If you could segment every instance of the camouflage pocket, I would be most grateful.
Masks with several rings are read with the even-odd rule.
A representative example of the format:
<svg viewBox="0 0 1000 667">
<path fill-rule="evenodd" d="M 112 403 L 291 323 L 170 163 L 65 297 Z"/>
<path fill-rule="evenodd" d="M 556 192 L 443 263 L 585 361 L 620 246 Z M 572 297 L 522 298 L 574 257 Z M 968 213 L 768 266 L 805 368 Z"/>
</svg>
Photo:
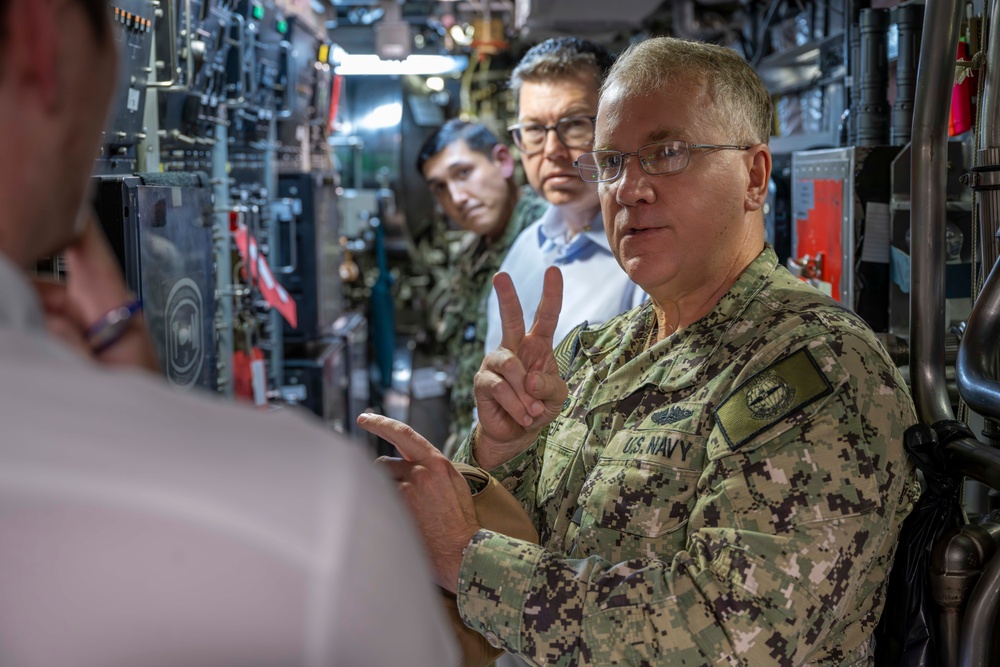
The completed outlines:
<svg viewBox="0 0 1000 667">
<path fill-rule="evenodd" d="M 606 529 L 651 538 L 656 538 L 682 528 L 687 522 L 699 475 L 694 471 L 665 466 L 645 460 L 617 462 L 601 462 L 585 483 L 580 495 L 580 502 L 597 524 Z"/>
<path fill-rule="evenodd" d="M 563 490 L 563 480 L 573 458 L 573 451 L 551 442 L 546 444 L 540 467 L 536 505 L 540 508 L 558 493 Z"/>
<path fill-rule="evenodd" d="M 649 538 L 658 538 L 678 530 L 687 523 L 701 470 L 700 462 L 704 459 L 704 439 L 673 432 L 652 433 L 628 430 L 620 432 L 611 441 L 581 489 L 580 503 L 599 528 Z"/>
</svg>

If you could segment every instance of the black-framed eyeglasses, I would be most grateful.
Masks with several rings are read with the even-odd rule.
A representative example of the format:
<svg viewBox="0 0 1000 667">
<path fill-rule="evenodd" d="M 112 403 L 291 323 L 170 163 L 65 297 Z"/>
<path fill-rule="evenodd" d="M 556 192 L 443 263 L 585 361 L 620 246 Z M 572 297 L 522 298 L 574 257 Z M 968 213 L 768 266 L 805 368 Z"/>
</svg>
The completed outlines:
<svg viewBox="0 0 1000 667">
<path fill-rule="evenodd" d="M 602 150 L 585 153 L 572 163 L 578 170 L 583 181 L 600 183 L 616 180 L 621 174 L 626 158 L 630 156 L 637 156 L 644 171 L 651 175 L 665 175 L 682 171 L 689 163 L 691 149 L 718 150 L 748 150 L 753 146 L 704 144 L 695 144 L 674 140 L 651 143 L 641 147 L 636 152 L 623 152 L 615 150 Z"/>
<path fill-rule="evenodd" d="M 544 125 L 536 123 L 521 123 L 513 125 L 508 128 L 514 142 L 520 151 L 526 155 L 532 155 L 542 151 L 549 131 L 554 130 L 560 141 L 568 148 L 590 148 L 593 143 L 596 116 L 571 116 L 560 119 L 555 125 Z"/>
</svg>

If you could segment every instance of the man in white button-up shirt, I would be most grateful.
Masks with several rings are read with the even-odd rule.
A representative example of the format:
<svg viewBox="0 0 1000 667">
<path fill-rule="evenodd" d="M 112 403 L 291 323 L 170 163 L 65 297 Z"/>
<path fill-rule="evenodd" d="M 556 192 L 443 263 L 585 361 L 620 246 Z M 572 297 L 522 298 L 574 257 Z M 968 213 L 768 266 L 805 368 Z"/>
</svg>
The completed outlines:
<svg viewBox="0 0 1000 667">
<path fill-rule="evenodd" d="M 643 302 L 646 296 L 628 277 L 613 256 L 603 226 L 596 186 L 583 181 L 573 163 L 582 153 L 592 150 L 600 84 L 611 64 L 611 55 L 601 46 L 576 38 L 552 38 L 529 49 L 511 75 L 511 86 L 518 100 L 518 123 L 509 128 L 530 185 L 551 204 L 545 214 L 518 236 L 499 270 L 510 275 L 514 283 L 528 327 L 541 298 L 544 271 L 550 266 L 558 266 L 564 275 L 563 307 L 554 339 L 556 343 L 581 322 L 600 323 Z M 498 299 L 495 289 L 489 297 L 486 354 L 498 348 L 502 335 Z"/>
<path fill-rule="evenodd" d="M 85 229 L 76 222 L 115 80 L 115 43 L 106 0 L 0 0 L 0 355 L 0 665 L 63 667 L 274 665 L 326 666 L 455 665 L 458 659 L 450 629 L 443 620 L 422 549 L 399 501 L 355 446 L 291 415 L 267 414 L 172 391 L 150 372 L 122 367 L 127 363 L 153 364 L 151 343 L 139 319 L 118 308 L 129 299 L 108 247 L 91 222 Z M 26 270 L 40 258 L 67 249 L 70 286 L 42 288 L 31 283 Z M 96 354 L 86 325 L 103 322 L 105 351 Z"/>
</svg>

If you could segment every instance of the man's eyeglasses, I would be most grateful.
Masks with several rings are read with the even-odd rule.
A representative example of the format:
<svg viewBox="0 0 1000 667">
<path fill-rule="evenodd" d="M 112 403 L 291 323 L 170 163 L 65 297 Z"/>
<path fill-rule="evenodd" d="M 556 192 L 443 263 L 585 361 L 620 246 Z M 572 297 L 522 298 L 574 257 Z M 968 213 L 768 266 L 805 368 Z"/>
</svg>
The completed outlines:
<svg viewBox="0 0 1000 667">
<path fill-rule="evenodd" d="M 554 129 L 558 138 L 567 148 L 588 148 L 592 146 L 594 138 L 595 117 L 589 116 L 573 116 L 560 119 L 555 125 L 545 125 L 534 123 L 523 123 L 510 126 L 508 129 L 516 146 L 524 155 L 532 155 L 542 151 L 549 131 Z"/>
<path fill-rule="evenodd" d="M 602 150 L 585 153 L 572 163 L 578 170 L 583 180 L 589 182 L 607 182 L 616 180 L 621 174 L 626 158 L 630 156 L 637 156 L 644 171 L 651 175 L 665 175 L 681 171 L 689 164 L 691 149 L 716 150 L 747 150 L 753 146 L 700 144 L 691 144 L 686 142 L 672 140 L 648 144 L 633 152 L 623 152 L 615 150 Z"/>
</svg>

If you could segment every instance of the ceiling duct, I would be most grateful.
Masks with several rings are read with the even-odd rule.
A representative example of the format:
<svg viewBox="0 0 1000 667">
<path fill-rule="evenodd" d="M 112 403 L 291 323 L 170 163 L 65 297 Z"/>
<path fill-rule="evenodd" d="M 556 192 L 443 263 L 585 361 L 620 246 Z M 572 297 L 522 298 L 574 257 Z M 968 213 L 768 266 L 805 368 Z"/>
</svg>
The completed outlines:
<svg viewBox="0 0 1000 667">
<path fill-rule="evenodd" d="M 402 19 L 400 4 L 395 0 L 381 0 L 380 5 L 384 12 L 383 18 L 374 25 L 375 35 L 375 53 L 384 60 L 402 60 L 409 56 L 412 50 L 412 42 L 409 23 Z"/>
<path fill-rule="evenodd" d="M 662 4 L 662 0 L 618 0 L 610 2 L 606 0 L 517 0 L 515 7 L 515 27 L 523 36 L 538 39 L 551 34 L 575 34 L 586 36 L 635 29 Z"/>
</svg>

